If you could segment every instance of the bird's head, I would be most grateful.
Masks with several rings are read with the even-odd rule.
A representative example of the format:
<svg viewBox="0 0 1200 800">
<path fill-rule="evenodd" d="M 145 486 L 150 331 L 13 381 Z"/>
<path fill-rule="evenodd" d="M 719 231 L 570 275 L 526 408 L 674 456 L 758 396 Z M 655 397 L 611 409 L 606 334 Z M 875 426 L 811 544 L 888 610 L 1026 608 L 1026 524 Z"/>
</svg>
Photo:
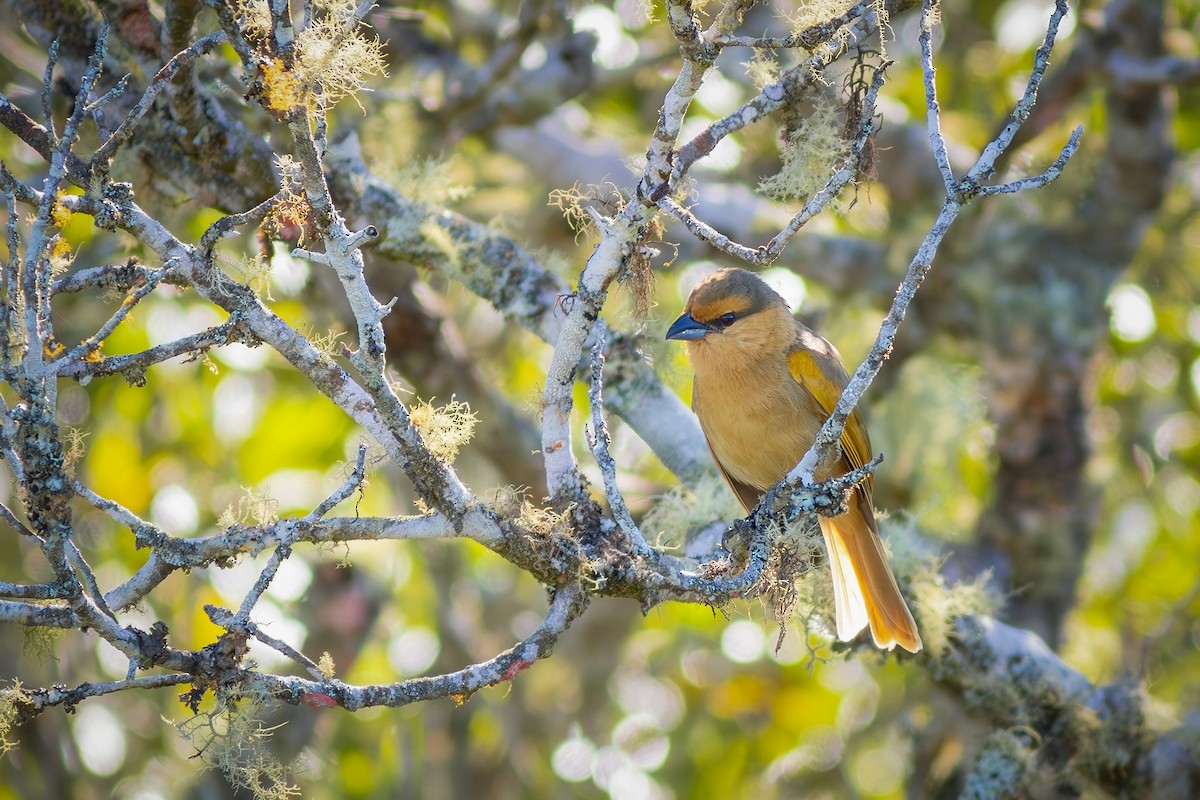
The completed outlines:
<svg viewBox="0 0 1200 800">
<path fill-rule="evenodd" d="M 683 313 L 669 328 L 666 338 L 686 341 L 693 358 L 701 353 L 724 356 L 750 356 L 775 352 L 782 353 L 793 340 L 795 333 L 793 320 L 785 300 L 756 275 L 743 269 L 724 268 L 709 275 L 696 285 L 689 297 Z"/>
</svg>

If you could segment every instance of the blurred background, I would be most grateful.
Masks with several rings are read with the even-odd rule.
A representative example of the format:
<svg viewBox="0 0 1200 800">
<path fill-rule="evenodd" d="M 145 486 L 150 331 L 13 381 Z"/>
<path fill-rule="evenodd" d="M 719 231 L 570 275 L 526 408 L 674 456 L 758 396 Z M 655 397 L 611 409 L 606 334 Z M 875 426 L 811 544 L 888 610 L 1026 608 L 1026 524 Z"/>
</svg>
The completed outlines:
<svg viewBox="0 0 1200 800">
<path fill-rule="evenodd" d="M 1094 683 L 1133 675 L 1148 687 L 1151 731 L 1199 724 L 1200 498 L 1200 102 L 1195 81 L 1200 3 L 1141 1 L 1073 6 L 1034 115 L 1003 165 L 1007 179 L 1037 172 L 1052 161 L 1076 124 L 1086 125 L 1082 148 L 1059 180 L 1045 189 L 974 203 L 956 223 L 866 404 L 875 448 L 887 457 L 876 479 L 876 505 L 946 552 L 946 574 L 967 580 L 988 569 L 1004 621 L 1033 630 Z M 599 599 L 564 637 L 549 660 L 460 706 L 444 700 L 396 710 L 280 710 L 271 746 L 309 798 L 956 797 L 986 726 L 920 667 L 867 652 L 848 658 L 795 631 L 775 650 L 778 628 L 757 602 L 724 611 L 669 603 L 644 616 L 634 602 Z M 551 191 L 592 184 L 627 192 L 679 60 L 660 1 L 442 0 L 378 5 L 367 17 L 386 46 L 390 73 L 331 114 L 331 139 L 356 131 L 371 169 L 404 194 L 504 231 L 570 283 L 594 246 L 547 201 Z M 180 537 L 211 532 L 223 512 L 305 514 L 339 483 L 363 433 L 268 348 L 225 347 L 203 362 L 158 365 L 135 387 L 118 377 L 60 385 L 60 423 L 79 432 L 76 469 L 88 485 Z M 342 679 L 360 685 L 442 672 L 491 657 L 534 629 L 545 607 L 545 592 L 533 579 L 476 545 L 451 542 L 382 542 L 297 550 L 257 608 L 260 624 L 314 658 L 328 650 Z M 884 46 L 890 66 L 872 176 L 804 230 L 767 278 L 854 363 L 867 352 L 899 279 L 944 197 L 926 136 L 915 10 L 895 13 Z M 535 501 L 543 496 L 535 407 L 550 348 L 443 275 L 365 253 L 375 296 L 400 298 L 386 324 L 392 369 L 418 400 L 467 401 L 481 422 L 455 464 L 470 487 L 523 486 Z M 190 715 L 171 689 L 88 700 L 69 715 L 56 708 L 8 735 L 18 746 L 0 758 L 0 798 L 220 798 L 235 794 L 172 727 Z M 943 125 L 960 173 L 999 128 L 1024 85 L 1051 6 L 1040 0 L 946 1 L 935 45 Z M 756 187 L 779 169 L 779 125 L 763 124 L 725 141 L 697 169 L 693 211 L 742 243 L 763 243 L 799 207 L 766 199 Z M 691 375 L 681 349 L 660 341 L 696 280 L 726 260 L 668 225 L 655 271 L 654 308 L 640 316 L 625 291 L 608 303 L 609 322 L 640 340 L 659 375 L 688 400 Z M 0 626 L 0 676 L 32 687 L 122 678 L 128 662 L 93 635 L 33 633 Z M 145 628 L 161 618 L 180 647 L 200 648 L 218 636 L 202 605 L 239 603 L 266 557 L 170 577 L 128 621 Z M 180 237 L 195 239 L 221 214 L 244 209 L 273 189 L 246 181 L 243 196 L 201 197 L 146 157 L 126 157 L 115 169 Z M 335 281 L 307 264 L 276 256 L 264 294 L 274 311 L 310 335 L 353 344 Z M 4 2 L 13 24 L 0 29 L 0 83 L 5 95 L 36 117 L 51 13 L 32 3 Z M 106 354 L 138 351 L 220 322 L 220 312 L 191 293 L 159 289 L 105 345 Z M 80 504 L 77 536 L 106 589 L 126 579 L 147 557 L 108 517 Z M 626 496 L 639 518 L 678 482 L 638 438 L 614 418 L 614 447 Z M 750 50 L 727 49 L 689 110 L 689 136 L 754 95 Z M 278 149 L 287 137 L 242 101 L 233 54 L 204 67 L 208 88 Z M 345 512 L 391 516 L 416 512 L 406 480 L 386 466 Z M 61 341 L 90 336 L 120 299 L 75 295 L 55 300 Z M 121 262 L 138 250 L 80 218 L 68 232 L 79 267 Z M 0 536 L 0 580 L 39 580 L 49 575 L 39 553 L 10 532 Z M 42 161 L 8 132 L 0 136 L 0 158 L 20 178 L 41 181 Z M 748 13 L 743 33 L 782 35 L 792 4 L 763 4 Z M 223 244 L 223 267 L 236 276 L 259 245 L 250 237 Z M 271 651 L 253 650 L 260 668 L 290 671 Z M 102 3 L 109 16 L 137 4 Z"/>
</svg>

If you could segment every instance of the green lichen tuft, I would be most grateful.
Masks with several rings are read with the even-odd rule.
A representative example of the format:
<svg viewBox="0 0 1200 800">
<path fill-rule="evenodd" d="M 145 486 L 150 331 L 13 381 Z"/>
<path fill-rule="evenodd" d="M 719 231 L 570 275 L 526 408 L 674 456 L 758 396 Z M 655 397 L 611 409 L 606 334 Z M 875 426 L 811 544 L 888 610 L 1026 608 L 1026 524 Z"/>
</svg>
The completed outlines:
<svg viewBox="0 0 1200 800">
<path fill-rule="evenodd" d="M 17 743 L 11 736 L 19 718 L 22 705 L 31 702 L 31 697 L 21 686 L 20 681 L 14 680 L 11 687 L 0 691 L 0 757 L 16 747 Z"/>
<path fill-rule="evenodd" d="M 998 606 L 998 599 L 986 588 L 989 574 L 985 573 L 972 580 L 948 585 L 940 570 L 941 560 L 922 547 L 913 520 L 905 515 L 893 515 L 880 521 L 881 531 L 892 552 L 889 561 L 916 616 L 925 651 L 936 658 L 945 654 L 955 634 L 955 620 L 961 617 L 992 614 Z"/>
<path fill-rule="evenodd" d="M 818 101 L 813 111 L 793 132 L 786 134 L 781 153 L 782 166 L 777 174 L 764 179 L 759 184 L 758 191 L 775 200 L 804 202 L 825 187 L 831 177 L 844 163 L 850 152 L 851 143 L 844 135 L 844 119 L 840 108 L 829 101 Z"/>
<path fill-rule="evenodd" d="M 677 547 L 682 545 L 691 534 L 718 521 L 727 521 L 741 518 L 745 514 L 726 484 L 719 476 L 711 475 L 703 478 L 692 488 L 676 487 L 661 497 L 644 519 L 641 526 L 646 536 L 661 547 Z"/>
<path fill-rule="evenodd" d="M 182 738 L 196 749 L 196 755 L 206 767 L 221 770 L 233 787 L 250 791 L 257 800 L 283 800 L 300 795 L 300 789 L 289 781 L 292 769 L 278 760 L 267 750 L 267 742 L 278 726 L 268 727 L 263 718 L 271 711 L 267 698 L 256 695 L 235 695 L 219 698 L 213 710 L 199 713 L 177 724 L 176 728 Z"/>
</svg>

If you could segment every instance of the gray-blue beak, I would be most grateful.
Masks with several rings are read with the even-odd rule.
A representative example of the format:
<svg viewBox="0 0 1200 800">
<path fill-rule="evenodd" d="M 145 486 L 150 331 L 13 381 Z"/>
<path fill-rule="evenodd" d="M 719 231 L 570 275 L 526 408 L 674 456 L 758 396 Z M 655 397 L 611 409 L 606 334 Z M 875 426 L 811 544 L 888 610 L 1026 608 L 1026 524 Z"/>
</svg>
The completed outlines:
<svg viewBox="0 0 1200 800">
<path fill-rule="evenodd" d="M 704 338 L 708 333 L 713 332 L 712 328 L 699 322 L 690 313 L 686 312 L 673 322 L 666 334 L 666 339 L 687 340 L 698 340 Z"/>
</svg>

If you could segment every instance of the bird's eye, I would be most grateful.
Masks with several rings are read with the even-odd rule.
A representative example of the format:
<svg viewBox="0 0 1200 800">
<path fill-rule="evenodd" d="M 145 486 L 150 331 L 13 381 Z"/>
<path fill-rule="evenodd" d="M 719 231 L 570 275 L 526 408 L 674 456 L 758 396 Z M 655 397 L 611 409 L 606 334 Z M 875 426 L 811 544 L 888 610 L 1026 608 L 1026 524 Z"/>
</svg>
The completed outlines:
<svg viewBox="0 0 1200 800">
<path fill-rule="evenodd" d="M 731 312 L 721 315 L 718 320 L 722 327 L 727 327 L 733 323 L 737 318 L 735 312 Z"/>
</svg>

